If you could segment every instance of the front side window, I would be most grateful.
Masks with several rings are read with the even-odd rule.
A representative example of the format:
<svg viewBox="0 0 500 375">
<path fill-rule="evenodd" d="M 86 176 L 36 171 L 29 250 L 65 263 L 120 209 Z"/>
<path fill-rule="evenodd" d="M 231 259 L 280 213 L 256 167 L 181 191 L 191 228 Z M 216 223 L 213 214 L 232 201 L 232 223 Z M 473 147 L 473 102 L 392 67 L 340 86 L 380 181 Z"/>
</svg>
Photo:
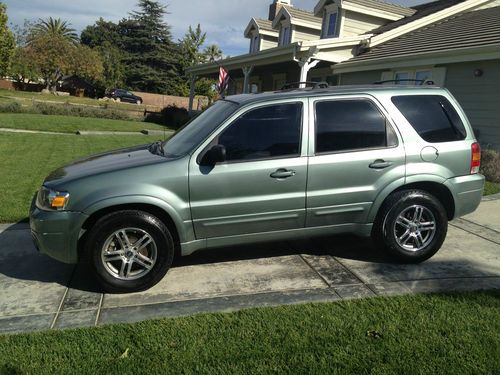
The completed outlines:
<svg viewBox="0 0 500 375">
<path fill-rule="evenodd" d="M 341 152 L 349 150 L 358 150 L 391 147 L 397 145 L 397 139 L 395 133 L 387 122 L 384 116 L 373 103 L 368 100 L 360 99 L 362 100 L 342 100 L 317 102 L 315 106 L 316 116 L 316 154 Z"/>
<path fill-rule="evenodd" d="M 302 120 L 302 103 L 291 103 L 263 107 L 252 110 L 244 114 L 232 123 L 218 138 L 218 144 L 226 147 L 226 158 L 227 162 L 234 162 L 278 158 L 299 157 L 300 153 Z"/>
<path fill-rule="evenodd" d="M 392 101 L 399 110 L 405 117 L 422 139 L 431 143 L 438 143 L 464 140 L 467 134 L 463 123 L 458 113 L 449 101 L 445 97 L 438 95 L 408 95 L 404 96 L 396 96 L 392 98 Z"/>
</svg>

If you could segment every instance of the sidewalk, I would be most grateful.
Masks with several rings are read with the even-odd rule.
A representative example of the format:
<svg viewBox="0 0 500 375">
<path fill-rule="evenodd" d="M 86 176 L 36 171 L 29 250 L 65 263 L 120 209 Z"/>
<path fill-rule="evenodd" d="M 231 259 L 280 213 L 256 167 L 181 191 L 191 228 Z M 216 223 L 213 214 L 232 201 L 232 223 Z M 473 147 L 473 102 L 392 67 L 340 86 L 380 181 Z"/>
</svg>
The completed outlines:
<svg viewBox="0 0 500 375">
<path fill-rule="evenodd" d="M 392 263 L 387 257 L 374 249 L 370 241 L 352 237 L 333 237 L 325 239 L 241 247 L 202 252 L 175 261 L 172 269 L 158 285 L 146 292 L 126 295 L 109 295 L 100 293 L 98 287 L 90 281 L 89 272 L 84 266 L 70 266 L 59 263 L 37 253 L 32 244 L 27 225 L 0 225 L 0 282 L 2 289 L 0 296 L 0 333 L 94 326 L 113 323 L 132 322 L 155 318 L 189 315 L 202 312 L 227 312 L 245 308 L 369 297 L 379 295 L 391 295 L 426 292 L 465 291 L 500 288 L 500 196 L 485 199 L 476 213 L 450 223 L 449 234 L 441 251 L 432 259 L 421 265 L 404 265 Z"/>
</svg>

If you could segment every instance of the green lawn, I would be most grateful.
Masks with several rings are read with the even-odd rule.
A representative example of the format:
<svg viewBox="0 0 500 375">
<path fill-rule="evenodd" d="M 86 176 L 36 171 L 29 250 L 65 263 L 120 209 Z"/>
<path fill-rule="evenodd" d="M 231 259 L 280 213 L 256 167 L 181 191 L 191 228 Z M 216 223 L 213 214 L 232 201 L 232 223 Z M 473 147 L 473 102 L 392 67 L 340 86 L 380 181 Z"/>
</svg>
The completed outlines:
<svg viewBox="0 0 500 375">
<path fill-rule="evenodd" d="M 74 133 L 78 130 L 137 132 L 146 129 L 163 131 L 165 128 L 159 125 L 149 123 L 134 121 L 100 119 L 66 116 L 54 116 L 35 114 L 22 114 L 0 113 L 0 128 L 6 128 L 32 130 L 48 131 L 68 133 Z"/>
<path fill-rule="evenodd" d="M 487 180 L 484 193 L 484 195 L 488 196 L 486 195 L 500 194 L 500 183 L 497 183 L 489 182 Z"/>
<path fill-rule="evenodd" d="M 0 372 L 21 373 L 67 374 L 76 372 L 84 374 L 156 374 L 164 373 L 251 374 L 269 373 L 364 374 L 495 374 L 500 368 L 500 291 L 450 295 L 423 295 L 359 300 L 334 303 L 247 310 L 229 314 L 209 314 L 183 318 L 158 320 L 129 325 L 120 325 L 97 328 L 7 336 L 0 336 Z"/>
<path fill-rule="evenodd" d="M 85 156 L 109 150 L 140 144 L 151 143 L 160 137 L 136 135 L 124 136 L 107 135 L 103 136 L 50 135 L 30 134 L 13 134 L 0 132 L 0 189 L 3 193 L 3 198 L 0 203 L 0 223 L 16 222 L 27 217 L 32 197 L 48 174 L 53 170 L 72 160 Z"/>
</svg>

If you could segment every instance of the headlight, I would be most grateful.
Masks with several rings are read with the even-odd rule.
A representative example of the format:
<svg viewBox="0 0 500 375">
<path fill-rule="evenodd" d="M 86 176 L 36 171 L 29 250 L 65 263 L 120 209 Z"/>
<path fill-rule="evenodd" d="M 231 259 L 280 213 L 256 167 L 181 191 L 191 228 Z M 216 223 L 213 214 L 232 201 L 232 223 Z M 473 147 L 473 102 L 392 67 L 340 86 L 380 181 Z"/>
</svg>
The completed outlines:
<svg viewBox="0 0 500 375">
<path fill-rule="evenodd" d="M 44 185 L 38 192 L 36 203 L 37 207 L 42 210 L 61 211 L 65 210 L 69 200 L 69 193 L 65 192 L 60 192 L 46 188 Z"/>
</svg>

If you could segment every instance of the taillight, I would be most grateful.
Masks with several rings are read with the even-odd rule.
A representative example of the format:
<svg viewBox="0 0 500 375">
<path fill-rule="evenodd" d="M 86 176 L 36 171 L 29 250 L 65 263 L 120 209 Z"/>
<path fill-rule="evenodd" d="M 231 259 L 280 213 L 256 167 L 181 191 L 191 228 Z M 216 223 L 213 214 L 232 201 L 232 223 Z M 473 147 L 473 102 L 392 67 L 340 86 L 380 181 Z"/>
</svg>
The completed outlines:
<svg viewBox="0 0 500 375">
<path fill-rule="evenodd" d="M 472 144 L 472 153 L 471 170 L 471 174 L 475 174 L 479 173 L 481 164 L 481 148 L 479 143 L 476 143 Z"/>
</svg>

